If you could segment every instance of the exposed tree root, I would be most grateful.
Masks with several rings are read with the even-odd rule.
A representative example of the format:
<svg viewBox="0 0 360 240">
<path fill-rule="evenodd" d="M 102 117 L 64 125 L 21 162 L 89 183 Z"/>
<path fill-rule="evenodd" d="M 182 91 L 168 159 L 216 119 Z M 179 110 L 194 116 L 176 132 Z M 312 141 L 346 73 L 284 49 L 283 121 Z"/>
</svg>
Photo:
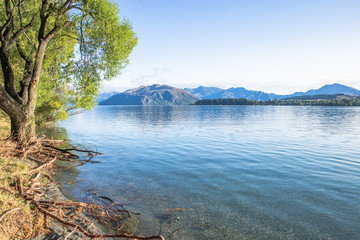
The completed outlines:
<svg viewBox="0 0 360 240">
<path fill-rule="evenodd" d="M 67 183 L 68 185 L 75 184 L 75 183 L 84 181 L 84 179 L 79 179 L 81 180 L 72 181 Z"/>
<path fill-rule="evenodd" d="M 46 184 L 41 181 L 41 175 L 52 181 L 52 177 L 44 172 L 45 169 L 51 170 L 55 165 L 55 161 L 66 161 L 75 163 L 76 165 L 83 164 L 90 161 L 95 156 L 102 153 L 89 150 L 85 150 L 79 149 L 73 146 L 63 149 L 57 146 L 64 142 L 51 141 L 44 139 L 38 139 L 37 141 L 27 146 L 15 147 L 11 144 L 2 146 L 2 152 L 9 157 L 29 159 L 33 159 L 38 165 L 29 170 L 22 177 L 21 175 L 13 181 L 18 194 L 26 201 L 26 205 L 4 211 L 0 215 L 0 222 L 9 214 L 20 210 L 30 204 L 36 207 L 37 210 L 43 214 L 45 219 L 44 224 L 46 225 L 46 218 L 50 218 L 55 220 L 67 227 L 73 228 L 72 232 L 66 236 L 66 239 L 78 231 L 90 238 L 110 238 L 145 239 L 155 239 L 166 240 L 161 235 L 151 236 L 144 236 L 133 234 L 130 227 L 125 224 L 127 218 L 132 218 L 130 211 L 116 208 L 121 205 L 115 203 L 110 199 L 106 197 L 101 197 L 113 203 L 106 206 L 104 206 L 93 203 L 62 201 L 55 201 L 44 199 L 44 194 L 41 187 Z M 117 232 L 110 234 L 102 234 L 91 231 L 88 226 L 90 225 L 86 220 L 79 217 L 79 213 L 84 213 L 95 218 L 101 223 L 110 227 L 117 227 Z M 87 155 L 87 159 L 82 158 L 73 152 L 79 152 Z M 2 191 L 13 193 L 12 190 L 3 188 Z"/>
<path fill-rule="evenodd" d="M 29 174 L 41 171 L 43 169 L 51 166 L 51 164 L 53 164 L 57 159 L 58 158 L 54 157 L 55 158 L 50 161 L 46 163 L 45 163 L 42 165 L 28 172 L 28 174 Z"/>
<path fill-rule="evenodd" d="M 139 239 L 157 239 L 166 240 L 161 236 L 154 236 L 148 237 L 130 234 L 94 234 L 90 233 L 80 226 L 74 223 L 66 221 L 59 217 L 51 213 L 40 206 L 39 202 L 32 200 L 32 202 L 36 205 L 39 210 L 40 211 L 48 216 L 49 216 L 67 226 L 69 226 L 73 227 L 89 237 L 96 238 L 118 237 L 122 238 Z"/>
</svg>

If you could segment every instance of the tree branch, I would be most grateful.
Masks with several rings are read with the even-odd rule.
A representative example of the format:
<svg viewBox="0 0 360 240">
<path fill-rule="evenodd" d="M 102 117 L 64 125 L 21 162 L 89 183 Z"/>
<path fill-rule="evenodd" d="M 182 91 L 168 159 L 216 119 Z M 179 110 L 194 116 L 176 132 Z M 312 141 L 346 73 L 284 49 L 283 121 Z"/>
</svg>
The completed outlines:
<svg viewBox="0 0 360 240">
<path fill-rule="evenodd" d="M 5 24 L 1 27 L 0 32 L 0 36 L 2 40 L 8 39 L 12 31 L 12 29 L 8 29 L 8 31 L 5 35 L 4 31 L 9 27 L 13 20 L 13 15 L 16 9 L 20 7 L 20 5 L 26 0 L 21 0 L 16 6 L 15 3 L 13 9 L 11 9 L 11 3 L 9 0 L 5 0 L 6 9 L 6 13 L 8 17 L 8 19 Z"/>
<path fill-rule="evenodd" d="M 20 48 L 22 47 L 20 45 L 17 41 L 16 44 L 16 46 L 19 54 L 27 63 L 29 60 L 29 59 L 25 54 L 24 50 Z"/>
<path fill-rule="evenodd" d="M 2 27 L 1 26 L 0 32 L 1 40 L 5 41 L 4 40 L 7 38 L 3 35 L 5 34 L 3 33 L 5 30 L 10 24 L 12 20 L 12 16 L 8 18 L 8 19 Z"/>
<path fill-rule="evenodd" d="M 54 27 L 44 38 L 46 42 L 50 41 L 58 31 L 59 29 L 59 27 L 56 23 Z"/>
<path fill-rule="evenodd" d="M 83 11 L 83 9 L 77 5 L 73 5 L 68 7 L 68 11 L 72 10 L 73 9 L 80 10 L 78 11 Z"/>
<path fill-rule="evenodd" d="M 24 32 L 31 28 L 32 25 L 35 20 L 35 15 L 34 15 L 31 21 L 24 27 L 23 27 L 16 32 L 13 36 L 10 41 L 11 41 L 10 44 L 18 38 L 21 34 L 26 33 Z"/>
<path fill-rule="evenodd" d="M 20 111 L 20 103 L 19 103 L 12 98 L 5 90 L 0 84 L 0 108 L 6 112 L 9 116 L 12 116 Z"/>
<path fill-rule="evenodd" d="M 31 80 L 32 72 L 31 70 L 33 62 L 33 59 L 36 52 L 34 49 L 31 52 L 27 57 L 24 52 L 20 47 L 19 43 L 17 41 L 17 46 L 19 54 L 23 56 L 22 57 L 25 61 L 24 71 L 23 74 L 23 78 L 21 82 L 20 80 L 20 84 L 21 88 L 18 94 L 22 98 L 22 102 L 25 103 L 28 101 L 28 88 Z"/>
<path fill-rule="evenodd" d="M 63 37 L 67 37 L 78 41 L 79 43 L 81 39 L 67 34 L 62 34 L 58 36 Z"/>
<path fill-rule="evenodd" d="M 44 38 L 45 32 L 47 21 L 48 15 L 44 15 L 46 14 L 46 11 L 49 0 L 43 0 L 42 3 L 42 7 L 40 11 L 40 15 L 41 23 L 39 30 L 38 37 L 39 42 Z"/>
<path fill-rule="evenodd" d="M 60 9 L 59 12 L 61 16 L 63 13 L 64 13 L 68 11 L 67 7 L 75 0 L 67 0 Z"/>
<path fill-rule="evenodd" d="M 19 95 L 17 94 L 15 86 L 15 82 L 13 68 L 10 61 L 10 55 L 11 45 L 7 42 L 2 42 L 2 44 L 0 48 L 0 58 L 2 70 L 4 78 L 4 84 L 5 90 L 13 99 L 19 103 L 23 103 Z"/>
</svg>

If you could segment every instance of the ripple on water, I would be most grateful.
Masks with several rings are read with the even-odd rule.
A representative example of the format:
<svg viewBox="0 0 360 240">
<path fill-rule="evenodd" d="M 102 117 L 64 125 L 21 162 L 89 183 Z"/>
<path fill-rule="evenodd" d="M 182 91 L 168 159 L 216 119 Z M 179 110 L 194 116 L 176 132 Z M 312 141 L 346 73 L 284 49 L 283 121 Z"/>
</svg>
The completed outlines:
<svg viewBox="0 0 360 240">
<path fill-rule="evenodd" d="M 186 226 L 174 239 L 360 239 L 360 126 L 360 108 L 314 107 L 213 106 L 169 106 L 165 107 L 123 106 L 96 107 L 92 112 L 86 112 L 72 117 L 59 125 L 65 127 L 72 143 L 94 146 L 104 154 L 97 159 L 103 163 L 83 165 L 73 174 L 86 180 L 69 189 L 74 196 L 84 197 L 78 190 L 94 187 L 119 190 L 106 192 L 107 196 L 120 201 L 133 211 L 142 212 L 143 234 L 166 233 L 171 215 L 163 209 L 172 208 L 191 208 L 195 210 L 177 213 L 176 227 Z"/>
</svg>

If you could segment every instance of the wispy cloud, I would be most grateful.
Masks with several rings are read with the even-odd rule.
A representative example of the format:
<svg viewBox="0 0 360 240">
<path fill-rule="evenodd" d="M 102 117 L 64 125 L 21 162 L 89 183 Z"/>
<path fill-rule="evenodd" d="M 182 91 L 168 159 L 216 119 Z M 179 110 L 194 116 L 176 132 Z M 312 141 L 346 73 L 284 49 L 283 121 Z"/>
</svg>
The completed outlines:
<svg viewBox="0 0 360 240">
<path fill-rule="evenodd" d="M 166 76 L 166 73 L 172 71 L 168 68 L 155 68 L 151 73 L 147 73 L 135 74 L 131 77 L 131 83 L 138 86 L 142 85 L 161 84 L 168 84 L 169 82 Z"/>
</svg>

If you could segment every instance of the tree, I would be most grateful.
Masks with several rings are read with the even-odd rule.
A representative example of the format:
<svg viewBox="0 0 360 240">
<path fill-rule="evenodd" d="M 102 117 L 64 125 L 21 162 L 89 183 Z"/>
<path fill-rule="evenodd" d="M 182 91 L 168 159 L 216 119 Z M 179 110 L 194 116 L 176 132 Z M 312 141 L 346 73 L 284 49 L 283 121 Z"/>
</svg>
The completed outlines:
<svg viewBox="0 0 360 240">
<path fill-rule="evenodd" d="M 114 78 L 127 65 L 129 55 L 137 42 L 137 38 L 128 20 L 119 20 L 117 6 L 108 0 L 4 0 L 0 6 L 0 55 L 2 83 L 0 86 L 0 106 L 9 116 L 11 120 L 11 136 L 20 143 L 28 142 L 35 137 L 35 109 L 38 116 L 42 116 L 43 118 L 65 116 L 67 111 L 74 108 L 92 108 L 102 80 Z"/>
</svg>

